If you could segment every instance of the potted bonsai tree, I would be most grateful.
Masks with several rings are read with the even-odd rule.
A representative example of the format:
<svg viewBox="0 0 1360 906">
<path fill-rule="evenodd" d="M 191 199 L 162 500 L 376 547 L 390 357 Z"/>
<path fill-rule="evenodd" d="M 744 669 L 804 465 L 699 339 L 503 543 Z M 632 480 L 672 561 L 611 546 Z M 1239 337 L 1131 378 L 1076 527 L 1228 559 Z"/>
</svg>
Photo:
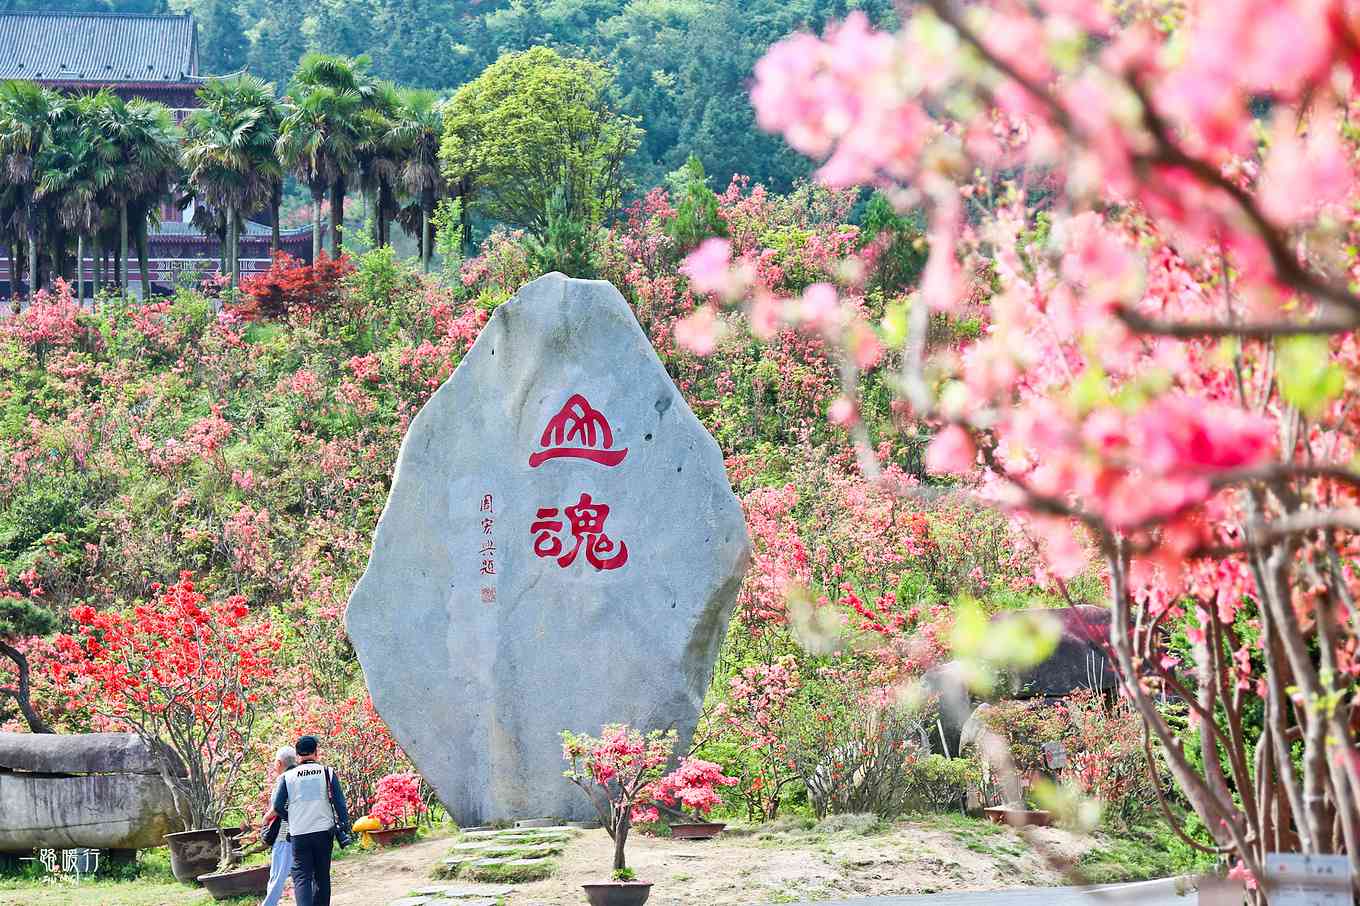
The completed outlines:
<svg viewBox="0 0 1360 906">
<path fill-rule="evenodd" d="M 243 868 L 239 867 L 244 858 L 267 849 L 256 831 L 256 841 L 243 849 L 238 846 L 245 831 L 220 827 L 217 831 L 220 855 L 216 870 L 198 876 L 199 881 L 214 899 L 221 900 L 245 896 L 260 896 L 267 891 L 270 865 L 266 863 Z"/>
<path fill-rule="evenodd" d="M 638 881 L 626 862 L 625 849 L 635 810 L 645 810 L 651 806 L 653 784 L 660 779 L 671 757 L 676 739 L 675 731 L 643 733 L 622 724 L 605 726 L 598 737 L 562 732 L 564 757 L 570 766 L 563 775 L 585 793 L 614 844 L 612 881 L 583 885 L 591 906 L 641 906 L 650 895 L 651 883 Z"/>
<path fill-rule="evenodd" d="M 380 822 L 381 828 L 368 830 L 368 836 L 380 846 L 390 846 L 414 840 L 417 834 L 417 817 L 426 811 L 427 807 L 420 793 L 420 777 L 412 772 L 387 774 L 377 782 L 375 795 L 369 816 Z"/>
<path fill-rule="evenodd" d="M 738 778 L 723 775 L 720 765 L 697 758 L 682 758 L 676 770 L 656 781 L 648 792 L 653 800 L 651 809 L 634 817 L 640 821 L 658 821 L 663 810 L 671 818 L 668 822 L 672 836 L 677 839 L 705 840 L 715 837 L 725 828 L 725 824 L 701 820 L 722 800 L 715 787 L 736 785 Z M 686 814 L 686 808 L 698 815 Z"/>
<path fill-rule="evenodd" d="M 136 732 L 157 755 L 161 776 L 172 794 L 185 831 L 167 835 L 174 877 L 191 884 L 220 865 L 224 846 L 219 828 L 246 758 L 253 756 L 251 744 L 264 696 L 275 674 L 273 657 L 280 644 L 268 622 L 252 618 L 244 598 L 238 595 L 212 601 L 196 588 L 188 573 L 182 573 L 179 581 L 167 587 L 152 585 L 153 599 L 121 610 L 77 606 L 70 614 L 77 626 L 75 634 L 59 636 L 54 643 L 61 656 L 53 675 L 72 703 L 103 719 L 110 726 Z M 234 827 L 226 835 L 240 836 Z"/>
</svg>

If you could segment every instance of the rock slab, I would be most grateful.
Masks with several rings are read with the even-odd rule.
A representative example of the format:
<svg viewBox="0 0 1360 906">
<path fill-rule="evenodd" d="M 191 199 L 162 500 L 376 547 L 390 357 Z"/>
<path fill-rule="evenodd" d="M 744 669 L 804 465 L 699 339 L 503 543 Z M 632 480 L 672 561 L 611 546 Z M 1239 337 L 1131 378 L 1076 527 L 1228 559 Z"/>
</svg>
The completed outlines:
<svg viewBox="0 0 1360 906">
<path fill-rule="evenodd" d="M 581 820 L 595 815 L 585 797 L 562 778 L 561 729 L 597 734 L 609 722 L 692 733 L 750 550 L 741 509 L 728 484 L 720 451 L 676 390 L 625 301 L 610 284 L 550 274 L 529 284 L 494 314 L 455 372 L 414 419 L 402 446 L 387 506 L 378 524 L 369 566 L 350 599 L 346 623 L 377 708 L 398 741 L 462 826 L 539 815 Z"/>
<path fill-rule="evenodd" d="M 134 734 L 106 733 L 64 735 L 48 734 L 0 733 L 0 852 L 26 852 L 40 848 L 141 849 L 163 845 L 163 835 L 182 829 L 169 787 L 163 782 L 156 757 Z M 172 769 L 182 770 L 176 761 Z"/>
</svg>

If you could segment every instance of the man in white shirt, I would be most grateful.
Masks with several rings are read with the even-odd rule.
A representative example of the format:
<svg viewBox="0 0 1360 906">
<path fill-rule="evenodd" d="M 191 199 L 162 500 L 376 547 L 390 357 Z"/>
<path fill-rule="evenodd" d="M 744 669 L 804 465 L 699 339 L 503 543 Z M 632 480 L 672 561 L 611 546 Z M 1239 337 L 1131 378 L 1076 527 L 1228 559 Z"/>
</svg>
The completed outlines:
<svg viewBox="0 0 1360 906">
<path fill-rule="evenodd" d="M 338 841 L 343 848 L 349 841 L 349 820 L 343 793 L 336 775 L 317 761 L 318 740 L 313 736 L 306 735 L 299 738 L 295 746 L 299 763 L 280 778 L 273 797 L 273 810 L 288 822 L 289 837 L 293 848 L 292 871 L 295 906 L 330 906 L 330 868 L 333 843 Z"/>
</svg>

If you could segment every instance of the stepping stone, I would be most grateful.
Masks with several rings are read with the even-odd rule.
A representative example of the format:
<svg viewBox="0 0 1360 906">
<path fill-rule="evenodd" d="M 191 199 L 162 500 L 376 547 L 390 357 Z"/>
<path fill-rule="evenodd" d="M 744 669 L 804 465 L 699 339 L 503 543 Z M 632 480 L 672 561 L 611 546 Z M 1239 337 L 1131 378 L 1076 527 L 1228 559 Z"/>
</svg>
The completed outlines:
<svg viewBox="0 0 1360 906">
<path fill-rule="evenodd" d="M 559 825 L 559 820 L 554 818 L 535 818 L 515 821 L 514 826 L 517 829 L 532 828 L 542 828 L 555 827 Z"/>
<path fill-rule="evenodd" d="M 433 901 L 431 897 L 416 896 L 414 897 L 406 897 L 392 902 L 388 906 L 425 906 Z"/>
<path fill-rule="evenodd" d="M 510 885 L 454 883 L 431 885 L 417 889 L 414 893 L 431 897 L 461 900 L 469 898 L 481 898 L 494 904 L 495 898 L 507 895 L 515 889 Z M 470 906 L 465 901 L 461 906 Z"/>
<path fill-rule="evenodd" d="M 484 838 L 498 836 L 506 832 L 502 830 L 491 828 L 475 828 L 465 830 L 461 832 L 461 836 L 473 838 Z"/>
<path fill-rule="evenodd" d="M 484 841 L 473 841 L 453 844 L 450 851 L 463 852 L 470 852 L 488 849 L 494 847 L 497 843 L 493 840 L 488 840 Z"/>
</svg>

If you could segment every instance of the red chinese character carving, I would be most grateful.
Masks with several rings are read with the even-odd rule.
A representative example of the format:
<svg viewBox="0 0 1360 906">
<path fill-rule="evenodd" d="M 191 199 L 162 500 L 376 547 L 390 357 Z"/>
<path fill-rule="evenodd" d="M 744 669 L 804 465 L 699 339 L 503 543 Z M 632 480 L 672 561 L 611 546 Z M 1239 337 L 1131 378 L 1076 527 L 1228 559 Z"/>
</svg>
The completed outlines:
<svg viewBox="0 0 1360 906">
<path fill-rule="evenodd" d="M 539 520 L 531 525 L 530 531 L 537 533 L 533 550 L 540 557 L 556 557 L 560 567 L 567 568 L 584 547 L 586 561 L 597 570 L 609 570 L 619 568 L 627 562 L 628 553 L 626 544 L 609 538 L 603 529 L 610 510 L 607 505 L 594 503 L 588 494 L 582 493 L 577 504 L 565 508 L 565 514 L 570 523 L 570 531 L 576 542 L 572 549 L 563 554 L 564 545 L 555 533 L 561 530 L 562 522 L 554 518 L 559 511 L 555 508 L 540 508 L 538 512 Z"/>
<path fill-rule="evenodd" d="M 548 460 L 561 457 L 586 459 L 609 467 L 618 465 L 627 455 L 627 448 L 612 450 L 612 430 L 603 414 L 591 406 L 584 396 L 575 393 L 548 423 L 539 442 L 545 449 L 530 455 L 529 462 L 530 467 L 537 467 Z"/>
<path fill-rule="evenodd" d="M 480 572 L 483 575 L 495 575 L 496 572 L 494 560 L 487 558 L 489 559 L 483 559 Z"/>
<path fill-rule="evenodd" d="M 481 512 L 493 512 L 493 498 L 491 494 L 485 494 L 481 503 Z"/>
<path fill-rule="evenodd" d="M 483 586 L 480 591 L 481 593 L 481 601 L 484 603 L 495 603 L 497 591 L 494 587 Z"/>
<path fill-rule="evenodd" d="M 558 556 L 563 548 L 562 542 L 556 535 L 564 526 L 560 519 L 555 519 L 559 512 L 557 508 L 538 508 L 537 513 L 537 520 L 530 525 L 530 533 L 537 533 L 534 542 L 534 552 L 541 558 Z"/>
<path fill-rule="evenodd" d="M 489 535 L 492 533 L 492 529 L 494 525 L 494 520 L 489 518 L 484 518 L 481 523 L 482 529 L 484 535 Z"/>
</svg>

